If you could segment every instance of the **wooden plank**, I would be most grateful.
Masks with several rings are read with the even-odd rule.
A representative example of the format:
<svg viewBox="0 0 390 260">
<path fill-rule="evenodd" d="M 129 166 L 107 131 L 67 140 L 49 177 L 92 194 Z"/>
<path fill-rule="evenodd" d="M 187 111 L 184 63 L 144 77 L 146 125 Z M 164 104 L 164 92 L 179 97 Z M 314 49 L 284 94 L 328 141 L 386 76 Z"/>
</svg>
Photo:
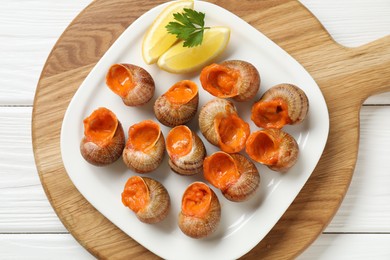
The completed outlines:
<svg viewBox="0 0 390 260">
<path fill-rule="evenodd" d="M 1 107 L 0 110 L 0 232 L 62 232 L 66 231 L 52 208 L 45 195 L 35 166 L 31 142 L 31 119 L 32 107 Z"/>
<path fill-rule="evenodd" d="M 31 1 L 10 1 L 6 4 L 2 4 L 0 11 L 0 84 L 0 105 L 32 105 L 36 87 L 42 68 L 51 49 L 63 31 L 76 15 L 92 1 L 88 0 L 68 1 L 35 0 Z"/>
<path fill-rule="evenodd" d="M 331 223 L 327 228 L 325 232 L 390 232 L 390 194 L 389 190 L 390 184 L 390 180 L 389 176 L 390 170 L 390 107 L 373 106 L 371 107 L 363 107 L 361 111 L 360 138 L 360 145 L 357 163 L 355 173 L 352 180 L 351 185 L 341 206 Z"/>
<path fill-rule="evenodd" d="M 386 36 L 390 34 L 390 16 L 388 15 L 390 12 L 390 2 L 387 0 L 358 0 L 348 1 L 330 0 L 324 1 L 300 0 L 319 20 L 333 37 L 336 42 L 348 47 L 355 47 L 363 45 L 375 40 Z"/>
<path fill-rule="evenodd" d="M 367 99 L 364 103 L 365 105 L 376 104 L 380 104 L 384 105 L 386 104 L 390 104 L 390 93 L 382 93 L 384 94 L 375 95 L 368 98 Z"/>
<path fill-rule="evenodd" d="M 90 0 L 68 1 L 37 0 L 28 2 L 19 0 L 11 1 L 0 9 L 0 68 L 0 86 L 0 105 L 32 105 L 34 94 L 40 73 L 47 57 L 51 49 L 65 28 L 80 11 L 92 1 Z M 390 34 L 390 15 L 374 15 L 390 13 L 390 5 L 388 0 L 350 0 L 341 2 L 336 0 L 326 1 L 301 0 L 320 20 L 324 26 L 338 42 L 347 46 L 356 46 L 367 43 L 380 37 Z M 390 93 L 381 96 L 370 97 L 365 104 L 390 104 Z M 341 8 L 334 8 L 335 4 Z"/>
<path fill-rule="evenodd" d="M 38 260 L 51 259 L 57 259 L 91 260 L 96 259 L 84 249 L 79 244 L 70 234 L 0 234 L 0 259 L 34 259 Z"/>
<path fill-rule="evenodd" d="M 323 234 L 301 255 L 296 260 L 310 260 L 314 259 L 319 260 L 332 260 L 336 259 L 349 260 L 382 259 L 390 259 L 390 247 L 388 246 L 390 243 L 390 234 Z"/>
</svg>

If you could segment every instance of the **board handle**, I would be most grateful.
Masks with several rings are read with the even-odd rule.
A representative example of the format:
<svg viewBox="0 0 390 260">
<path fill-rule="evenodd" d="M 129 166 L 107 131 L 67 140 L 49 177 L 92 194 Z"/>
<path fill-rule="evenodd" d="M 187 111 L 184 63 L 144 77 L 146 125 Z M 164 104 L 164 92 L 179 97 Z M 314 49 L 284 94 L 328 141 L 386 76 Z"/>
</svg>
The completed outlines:
<svg viewBox="0 0 390 260">
<path fill-rule="evenodd" d="M 390 34 L 384 37 L 362 46 L 354 48 L 348 48 L 349 55 L 351 59 L 351 67 L 347 68 L 353 80 L 358 88 L 359 94 L 362 100 L 361 104 L 370 96 L 386 92 L 390 92 Z"/>
</svg>

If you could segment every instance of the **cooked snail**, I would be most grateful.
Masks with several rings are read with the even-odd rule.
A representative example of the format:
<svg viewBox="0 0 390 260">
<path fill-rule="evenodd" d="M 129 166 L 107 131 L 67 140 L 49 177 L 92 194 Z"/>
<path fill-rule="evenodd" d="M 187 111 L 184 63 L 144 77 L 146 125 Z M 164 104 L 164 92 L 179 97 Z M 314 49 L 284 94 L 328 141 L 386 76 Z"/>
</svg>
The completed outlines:
<svg viewBox="0 0 390 260">
<path fill-rule="evenodd" d="M 125 138 L 124 131 L 121 124 L 114 113 L 107 108 L 101 107 L 96 110 L 88 117 L 84 119 L 84 136 L 81 141 L 80 148 L 81 153 L 84 159 L 90 163 L 97 166 L 102 166 L 110 164 L 116 161 L 121 155 L 125 145 Z"/>
<path fill-rule="evenodd" d="M 153 97 L 155 89 L 155 84 L 153 79 L 151 75 L 144 69 L 138 66 L 130 64 L 114 64 L 110 67 L 106 77 L 106 84 L 113 92 L 121 97 L 123 102 L 128 106 L 139 106 L 143 105 L 149 101 Z"/>
<path fill-rule="evenodd" d="M 199 116 L 199 126 L 202 133 L 210 143 L 219 147 L 224 151 L 230 153 L 236 153 L 242 150 L 245 146 L 246 140 L 250 133 L 249 125 L 238 116 L 235 106 L 230 101 L 218 98 L 208 102 L 201 109 Z"/>
<path fill-rule="evenodd" d="M 125 185 L 124 190 L 122 193 L 122 202 L 125 206 L 130 208 L 136 215 L 139 220 L 145 223 L 151 224 L 159 222 L 163 220 L 168 214 L 170 207 L 170 198 L 168 193 L 164 186 L 159 182 L 150 178 L 137 176 L 134 176 L 129 178 Z"/>
<path fill-rule="evenodd" d="M 129 128 L 128 135 L 128 139 L 124 150 L 123 151 L 123 160 L 127 167 L 132 170 L 139 173 L 145 173 L 150 172 L 156 169 L 161 163 L 164 156 L 165 148 L 165 141 L 159 125 L 151 120 L 145 120 L 141 122 L 133 125 Z"/>
<path fill-rule="evenodd" d="M 285 125 L 288 124 L 292 125 L 297 124 L 304 120 L 308 111 L 309 105 L 308 99 L 305 93 L 299 88 L 291 84 L 280 84 L 271 88 L 265 92 L 258 102 L 253 105 L 251 119 L 258 127 L 267 128 L 281 128 Z"/>
<path fill-rule="evenodd" d="M 201 71 L 200 80 L 203 88 L 214 96 L 221 98 L 232 98 L 236 101 L 242 102 L 252 99 L 258 91 L 260 86 L 260 76 L 258 70 L 249 62 L 238 60 L 228 60 L 230 61 L 225 61 L 220 64 L 212 64 L 206 67 Z"/>
<path fill-rule="evenodd" d="M 279 129 L 267 129 L 258 131 L 251 134 L 248 139 L 246 145 L 246 151 L 249 156 L 254 160 L 268 166 L 272 170 L 280 172 L 285 172 L 289 170 L 297 161 L 298 157 L 299 149 L 298 145 L 294 138 L 289 134 Z"/>
<path fill-rule="evenodd" d="M 237 202 L 244 201 L 250 198 L 255 192 L 258 189 L 260 181 L 260 175 L 255 165 L 243 155 L 239 154 L 230 154 L 220 151 L 206 157 L 204 164 L 204 176 L 207 181 L 217 188 L 221 190 L 222 194 L 229 200 Z"/>
<path fill-rule="evenodd" d="M 188 186 L 183 195 L 182 200 L 181 211 L 179 214 L 178 224 L 183 233 L 190 237 L 198 239 L 206 237 L 215 232 L 219 225 L 221 214 L 221 207 L 218 198 L 214 192 L 209 186 L 202 182 L 195 182 Z"/>
<path fill-rule="evenodd" d="M 191 175 L 199 173 L 203 170 L 203 161 L 206 155 L 206 150 L 202 141 L 196 134 L 190 130 L 187 126 L 182 125 L 174 127 L 168 134 L 166 140 L 166 147 L 169 157 L 169 164 L 172 170 L 180 174 L 185 175 Z"/>
<path fill-rule="evenodd" d="M 198 89 L 197 85 L 193 82 L 189 80 L 184 80 L 178 82 L 172 86 L 169 90 L 157 99 L 154 105 L 154 112 L 157 119 L 163 124 L 167 126 L 172 127 L 184 124 L 190 121 L 195 115 L 197 111 L 199 99 Z"/>
</svg>

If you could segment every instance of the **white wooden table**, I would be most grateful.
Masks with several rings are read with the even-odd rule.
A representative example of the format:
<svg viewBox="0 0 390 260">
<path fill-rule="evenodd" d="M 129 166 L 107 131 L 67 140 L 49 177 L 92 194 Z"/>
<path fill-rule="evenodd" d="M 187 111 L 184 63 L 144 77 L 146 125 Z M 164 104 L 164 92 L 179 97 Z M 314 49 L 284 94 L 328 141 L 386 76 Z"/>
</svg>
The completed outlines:
<svg viewBox="0 0 390 260">
<path fill-rule="evenodd" d="M 94 259 L 91 255 L 75 241 L 61 223 L 48 202 L 41 185 L 34 162 L 31 140 L 31 118 L 35 88 L 44 63 L 51 49 L 62 32 L 72 20 L 92 0 L 0 0 L 0 19 L 0 259 Z M 320 237 L 301 255 L 299 259 L 390 259 L 390 92 L 367 99 L 361 110 L 361 131 L 358 161 L 352 183 L 340 209 L 332 221 Z M 319 19 L 337 42 L 350 47 L 358 46 L 390 34 L 390 0 L 301 0 Z"/>
</svg>

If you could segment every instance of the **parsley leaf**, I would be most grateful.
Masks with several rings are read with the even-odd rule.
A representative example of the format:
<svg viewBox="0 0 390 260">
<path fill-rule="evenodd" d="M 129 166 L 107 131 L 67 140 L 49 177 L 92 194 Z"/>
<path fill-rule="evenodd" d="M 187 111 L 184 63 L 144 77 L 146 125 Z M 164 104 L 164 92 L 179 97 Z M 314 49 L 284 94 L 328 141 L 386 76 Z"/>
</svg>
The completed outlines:
<svg viewBox="0 0 390 260">
<path fill-rule="evenodd" d="M 203 39 L 204 30 L 211 27 L 204 27 L 205 13 L 198 12 L 192 9 L 184 8 L 184 13 L 177 13 L 173 14 L 174 18 L 177 21 L 168 23 L 166 28 L 170 34 L 175 34 L 178 39 L 183 40 L 183 47 L 194 47 L 199 45 L 202 43 Z"/>
</svg>

